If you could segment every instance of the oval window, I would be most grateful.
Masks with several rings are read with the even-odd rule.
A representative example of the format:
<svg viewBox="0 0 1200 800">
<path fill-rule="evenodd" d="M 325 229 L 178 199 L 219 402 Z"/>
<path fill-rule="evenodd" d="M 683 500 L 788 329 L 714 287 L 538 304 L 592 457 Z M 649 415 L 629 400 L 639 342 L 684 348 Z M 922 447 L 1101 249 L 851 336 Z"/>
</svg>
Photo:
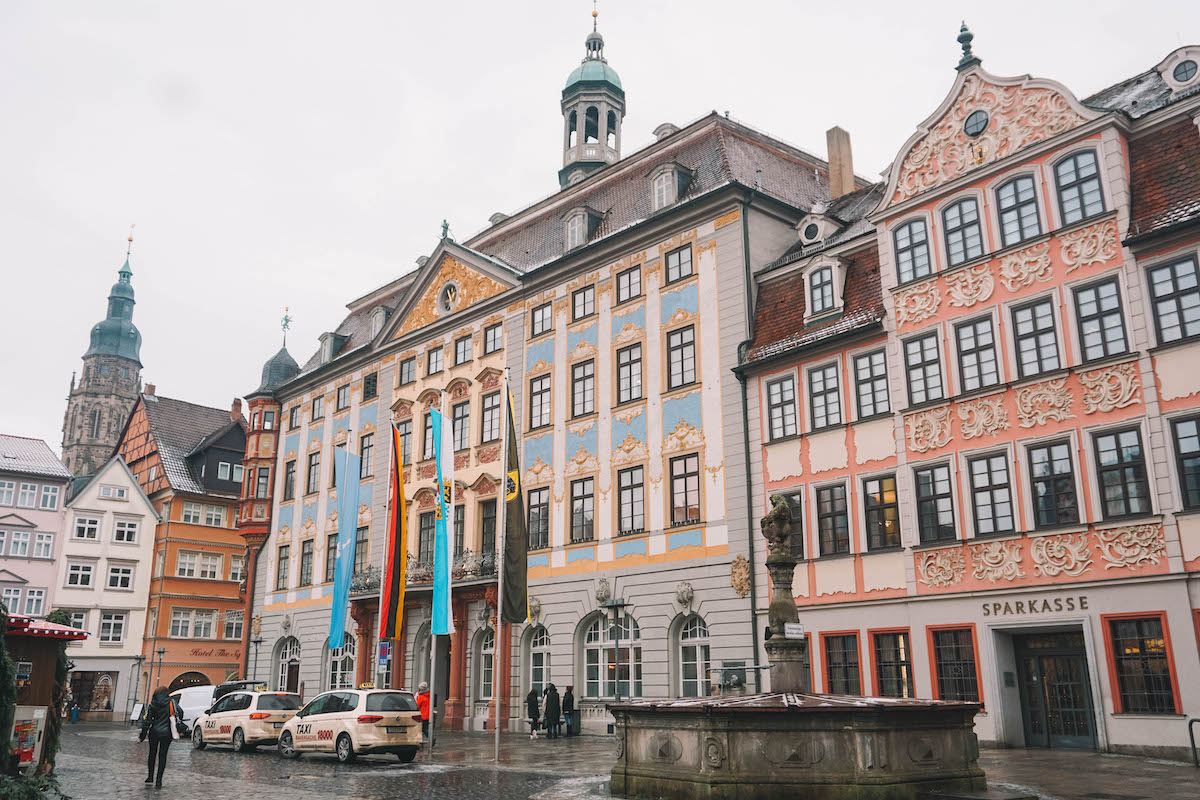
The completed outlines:
<svg viewBox="0 0 1200 800">
<path fill-rule="evenodd" d="M 989 121 L 989 117 L 986 111 L 980 110 L 976 110 L 967 117 L 964 124 L 964 131 L 968 136 L 973 137 L 977 136 L 983 132 L 987 128 Z"/>
<path fill-rule="evenodd" d="M 1196 76 L 1198 69 L 1197 62 L 1193 60 L 1189 59 L 1176 64 L 1172 74 L 1175 80 L 1180 83 L 1186 83 Z"/>
</svg>

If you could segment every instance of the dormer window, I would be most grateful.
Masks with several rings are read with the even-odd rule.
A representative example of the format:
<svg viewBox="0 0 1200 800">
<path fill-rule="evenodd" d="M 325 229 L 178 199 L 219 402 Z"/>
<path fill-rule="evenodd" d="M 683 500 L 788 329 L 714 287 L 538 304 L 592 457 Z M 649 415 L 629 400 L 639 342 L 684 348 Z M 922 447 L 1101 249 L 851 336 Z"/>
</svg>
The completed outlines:
<svg viewBox="0 0 1200 800">
<path fill-rule="evenodd" d="M 667 206 L 672 200 L 670 191 L 671 175 L 668 173 L 661 173 L 653 180 L 653 207 L 655 211 L 659 210 Z"/>
<path fill-rule="evenodd" d="M 1200 47 L 1190 46 L 1185 46 L 1174 51 L 1156 67 L 1164 83 L 1175 93 L 1191 90 L 1200 84 Z"/>
<path fill-rule="evenodd" d="M 570 216 L 568 220 L 566 231 L 566 249 L 569 250 L 575 249 L 584 243 L 586 239 L 586 215 L 582 212 Z"/>
<path fill-rule="evenodd" d="M 818 244 L 839 231 L 844 226 L 841 222 L 828 215 L 824 204 L 817 204 L 811 212 L 804 216 L 796 226 L 801 244 L 807 247 Z"/>
<path fill-rule="evenodd" d="M 810 300 L 811 314 L 817 315 L 834 309 L 833 274 L 832 267 L 826 266 L 818 269 L 811 273 L 809 284 L 810 288 L 809 296 Z"/>
<path fill-rule="evenodd" d="M 382 329 L 387 316 L 386 309 L 382 307 L 378 307 L 371 312 L 371 338 L 377 336 Z"/>
<path fill-rule="evenodd" d="M 656 212 L 674 204 L 682 197 L 691 181 L 693 174 L 691 170 L 676 162 L 669 162 L 658 167 L 649 173 L 652 206 L 652 210 Z"/>
<path fill-rule="evenodd" d="M 816 318 L 835 314 L 844 308 L 843 291 L 845 284 L 845 264 L 839 259 L 824 257 L 818 257 L 804 268 L 804 279 L 806 290 L 806 304 L 805 319 L 806 323 Z"/>
</svg>

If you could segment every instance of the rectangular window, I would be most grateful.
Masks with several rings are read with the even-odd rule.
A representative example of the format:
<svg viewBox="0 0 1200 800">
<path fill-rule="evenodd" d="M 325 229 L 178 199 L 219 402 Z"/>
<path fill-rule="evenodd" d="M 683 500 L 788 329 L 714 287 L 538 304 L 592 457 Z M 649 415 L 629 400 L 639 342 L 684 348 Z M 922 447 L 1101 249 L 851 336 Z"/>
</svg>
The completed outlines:
<svg viewBox="0 0 1200 800">
<path fill-rule="evenodd" d="M 289 571 L 290 545 L 280 545 L 278 551 L 277 572 L 276 576 L 275 589 L 279 591 L 287 590 L 288 586 Z"/>
<path fill-rule="evenodd" d="M 595 286 L 591 285 L 575 291 L 572 296 L 573 321 L 577 320 L 590 316 L 595 313 Z"/>
<path fill-rule="evenodd" d="M 1142 515 L 1152 513 L 1144 454 L 1138 429 L 1134 428 L 1116 432 L 1097 434 L 1094 439 L 1099 484 L 1104 518 L 1109 519 Z"/>
<path fill-rule="evenodd" d="M 691 244 L 667 254 L 666 259 L 666 276 L 668 284 L 687 278 L 693 274 L 692 251 Z"/>
<path fill-rule="evenodd" d="M 397 429 L 399 433 L 401 456 L 401 464 L 406 465 L 410 464 L 412 460 L 411 444 L 412 434 L 412 420 L 405 420 L 397 423 Z"/>
<path fill-rule="evenodd" d="M 283 488 L 283 501 L 293 500 L 295 496 L 296 462 L 294 459 L 286 463 L 285 468 L 285 476 Z"/>
<path fill-rule="evenodd" d="M 301 542 L 301 556 L 299 568 L 298 586 L 302 587 L 311 585 L 313 578 L 313 564 L 315 549 L 315 543 L 313 539 L 309 539 Z"/>
<path fill-rule="evenodd" d="M 914 474 L 916 485 L 918 526 L 921 543 L 956 539 L 950 471 L 946 464 L 916 469 Z"/>
<path fill-rule="evenodd" d="M 216 615 L 215 610 L 197 610 L 194 614 L 192 630 L 192 634 L 193 638 L 200 638 L 207 639 L 214 638 L 214 630 Z"/>
<path fill-rule="evenodd" d="M 132 588 L 133 566 L 110 565 L 108 573 L 107 586 L 111 589 L 128 590 Z"/>
<path fill-rule="evenodd" d="M 932 270 L 926 225 L 924 219 L 917 219 L 900 226 L 894 231 L 894 246 L 898 270 L 898 279 L 901 284 L 930 274 Z"/>
<path fill-rule="evenodd" d="M 496 542 L 497 501 L 489 500 L 480 503 L 481 521 L 481 553 L 487 554 L 495 552 Z"/>
<path fill-rule="evenodd" d="M 325 582 L 332 582 L 335 580 L 336 568 L 337 544 L 337 533 L 327 534 L 327 539 L 325 559 L 325 573 L 324 578 Z"/>
<path fill-rule="evenodd" d="M 951 267 L 976 258 L 983 254 L 982 236 L 977 203 L 972 197 L 958 201 L 944 210 L 943 216 L 948 262 Z"/>
<path fill-rule="evenodd" d="M 912 698 L 914 694 L 912 670 L 912 659 L 908 633 L 904 632 L 874 633 L 875 667 L 876 690 L 880 697 Z"/>
<path fill-rule="evenodd" d="M 94 565 L 90 563 L 70 563 L 68 566 L 67 577 L 67 586 L 79 588 L 88 588 L 93 587 Z"/>
<path fill-rule="evenodd" d="M 551 375 L 543 375 L 530 380 L 530 429 L 536 429 L 549 425 L 551 420 Z"/>
<path fill-rule="evenodd" d="M 25 613 L 27 616 L 38 617 L 43 616 L 46 592 L 46 589 L 27 589 L 25 593 Z"/>
<path fill-rule="evenodd" d="M 469 401 L 452 406 L 452 434 L 453 446 L 456 451 L 470 448 L 470 406 Z"/>
<path fill-rule="evenodd" d="M 854 361 L 855 367 L 856 389 L 859 419 L 863 419 L 890 411 L 890 406 L 886 367 L 886 356 L 884 350 L 857 356 Z"/>
<path fill-rule="evenodd" d="M 59 500 L 60 487 L 54 486 L 43 486 L 41 491 L 40 508 L 43 510 L 53 510 L 57 509 Z"/>
<path fill-rule="evenodd" d="M 219 462 L 218 467 L 218 480 L 230 480 L 231 473 L 230 464 L 227 462 Z"/>
<path fill-rule="evenodd" d="M 586 239 L 586 219 L 585 214 L 581 213 L 573 215 L 567 222 L 566 237 L 566 249 L 571 250 L 585 243 Z"/>
<path fill-rule="evenodd" d="M 431 376 L 442 372 L 443 368 L 442 347 L 436 347 L 427 352 L 427 375 Z"/>
<path fill-rule="evenodd" d="M 644 483 L 644 469 L 640 465 L 629 469 L 621 470 L 618 474 L 619 496 L 619 534 L 626 534 L 642 532 L 645 528 Z"/>
<path fill-rule="evenodd" d="M 419 520 L 418 561 L 424 564 L 433 565 L 435 527 L 436 521 L 434 512 L 425 512 L 420 515 Z"/>
<path fill-rule="evenodd" d="M 38 485 L 34 483 L 21 483 L 18 498 L 18 506 L 26 508 L 34 508 L 36 504 Z"/>
<path fill-rule="evenodd" d="M 549 507 L 549 488 L 531 489 L 528 494 L 528 527 L 529 537 L 528 546 L 530 550 L 544 549 L 550 546 L 549 531 L 550 512 Z"/>
<path fill-rule="evenodd" d="M 173 638 L 187 638 L 191 625 L 191 610 L 187 609 L 172 609 L 171 620 L 169 632 L 169 636 Z"/>
<path fill-rule="evenodd" d="M 1041 234 L 1034 180 L 1028 176 L 1021 176 L 1008 182 L 997 190 L 997 201 L 1003 246 L 1009 247 Z"/>
<path fill-rule="evenodd" d="M 498 440 L 501 434 L 501 396 L 499 392 L 484 396 L 482 403 L 482 419 L 481 442 L 486 443 Z"/>
<path fill-rule="evenodd" d="M 455 342 L 455 364 L 457 365 L 466 363 L 472 361 L 472 337 L 468 335 L 458 338 Z"/>
<path fill-rule="evenodd" d="M 323 417 L 323 408 L 324 396 L 320 395 L 313 398 L 311 406 L 312 412 L 312 419 L 315 420 Z"/>
<path fill-rule="evenodd" d="M 824 636 L 826 680 L 826 689 L 830 694 L 851 695 L 861 695 L 860 667 L 857 634 Z"/>
<path fill-rule="evenodd" d="M 271 491 L 270 476 L 270 468 L 265 466 L 259 466 L 256 472 L 256 491 L 255 495 L 256 499 L 266 499 L 270 498 Z"/>
<path fill-rule="evenodd" d="M 868 550 L 875 550 L 900 547 L 901 545 L 896 479 L 894 475 L 890 475 L 865 479 L 863 483 L 864 495 L 864 511 Z"/>
<path fill-rule="evenodd" d="M 0 505 L 13 506 L 15 490 L 15 481 L 0 481 Z"/>
<path fill-rule="evenodd" d="M 1200 334 L 1200 276 L 1197 271 L 1197 263 L 1195 257 L 1189 257 L 1174 263 L 1152 268 L 1148 272 L 1156 328 L 1160 345 Z"/>
<path fill-rule="evenodd" d="M 1189 509 L 1200 507 L 1200 417 L 1192 417 L 1184 419 L 1173 420 L 1172 431 L 1175 447 L 1178 471 L 1184 508 Z"/>
<path fill-rule="evenodd" d="M 577 417 L 595 412 L 595 368 L 594 361 L 590 360 L 572 366 L 572 416 Z"/>
<path fill-rule="evenodd" d="M 219 554 L 207 553 L 202 553 L 200 559 L 199 576 L 204 579 L 217 580 L 221 578 L 221 570 L 222 558 Z"/>
<path fill-rule="evenodd" d="M 1047 528 L 1077 524 L 1079 519 L 1075 480 L 1069 440 L 1031 446 L 1028 451 L 1035 528 Z"/>
<path fill-rule="evenodd" d="M 696 379 L 695 370 L 695 356 L 694 329 L 691 325 L 687 327 L 669 332 L 667 338 L 667 347 L 669 371 L 668 378 L 668 389 L 674 389 L 678 387 L 694 383 Z"/>
<path fill-rule="evenodd" d="M 225 515 L 225 508 L 221 506 L 206 506 L 205 511 L 205 524 L 209 526 L 220 527 L 224 527 Z"/>
<path fill-rule="evenodd" d="M 195 577 L 198 558 L 198 554 L 193 552 L 179 552 L 177 558 L 177 564 L 176 575 L 180 577 Z"/>
<path fill-rule="evenodd" d="M 1058 369 L 1060 365 L 1052 302 L 1048 299 L 1043 299 L 1030 304 L 1013 308 L 1013 323 L 1019 373 L 1022 378 Z"/>
<path fill-rule="evenodd" d="M 594 479 L 590 477 L 571 482 L 571 542 L 591 541 L 594 537 Z"/>
<path fill-rule="evenodd" d="M 21 589 L 14 587 L 5 587 L 2 591 L 2 601 L 6 612 L 11 614 L 20 613 L 20 607 Z"/>
<path fill-rule="evenodd" d="M 363 381 L 362 399 L 364 402 L 376 398 L 378 393 L 378 373 L 373 372 L 364 376 Z"/>
<path fill-rule="evenodd" d="M 431 413 L 427 412 L 425 415 L 424 425 L 423 450 L 422 452 L 424 461 L 435 458 L 433 425 Z"/>
<path fill-rule="evenodd" d="M 319 491 L 320 483 L 320 453 L 316 452 L 308 454 L 306 488 L 306 493 L 314 493 Z"/>
<path fill-rule="evenodd" d="M 454 508 L 453 524 L 454 552 L 456 557 L 463 553 L 465 546 L 465 505 L 459 505 Z"/>
<path fill-rule="evenodd" d="M 69 626 L 77 630 L 86 630 L 87 611 L 72 611 L 70 614 L 70 619 Z"/>
<path fill-rule="evenodd" d="M 241 556 L 231 556 L 230 561 L 229 581 L 240 582 L 245 576 L 245 559 Z"/>
<path fill-rule="evenodd" d="M 294 406 L 289 411 L 289 430 L 293 430 L 299 428 L 300 424 L 300 414 L 301 410 L 300 406 Z"/>
<path fill-rule="evenodd" d="M 817 516 L 820 552 L 821 556 L 850 553 L 850 547 L 846 488 L 844 484 L 833 485 L 817 489 Z"/>
<path fill-rule="evenodd" d="M 838 365 L 834 363 L 810 370 L 808 374 L 810 407 L 812 419 L 811 429 L 816 430 L 841 423 L 840 392 L 838 373 Z"/>
<path fill-rule="evenodd" d="M 54 534 L 48 533 L 37 533 L 35 537 L 33 554 L 33 558 L 38 559 L 50 559 L 53 555 L 53 546 Z"/>
<path fill-rule="evenodd" d="M 698 454 L 690 454 L 670 459 L 671 496 L 672 508 L 671 524 L 675 526 L 701 521 L 700 504 L 700 470 Z"/>
<path fill-rule="evenodd" d="M 497 323 L 484 328 L 484 355 L 499 351 L 503 348 L 503 332 L 502 323 Z"/>
<path fill-rule="evenodd" d="M 971 459 L 968 464 L 975 519 L 975 535 L 980 536 L 1001 533 L 1009 533 L 1015 530 L 1007 459 L 1005 455 L 999 454 Z"/>
<path fill-rule="evenodd" d="M 75 520 L 73 538 L 77 540 L 85 540 L 94 541 L 98 540 L 99 522 L 99 518 L 85 517 L 76 517 Z M 185 504 L 185 515 L 187 504 Z"/>
<path fill-rule="evenodd" d="M 1119 713 L 1176 714 L 1173 683 L 1163 627 L 1163 617 L 1157 617 L 1108 619 L 1110 629 L 1114 667 L 1120 702 Z"/>
<path fill-rule="evenodd" d="M 244 473 L 244 465 L 236 464 L 232 467 L 233 471 L 232 480 L 237 483 L 242 484 Z"/>
<path fill-rule="evenodd" d="M 1054 166 L 1059 202 L 1063 225 L 1068 225 L 1103 212 L 1104 204 L 1100 183 L 1097 159 L 1094 151 L 1084 151 L 1067 157 Z"/>
<path fill-rule="evenodd" d="M 16 557 L 26 557 L 29 553 L 31 534 L 28 532 L 11 531 L 11 543 L 9 555 Z"/>
<path fill-rule="evenodd" d="M 791 541 L 791 555 L 798 559 L 804 559 L 803 509 L 803 492 L 798 491 L 784 495 L 789 503 L 791 527 L 790 531 Z"/>
<path fill-rule="evenodd" d="M 819 314 L 834 308 L 833 273 L 832 268 L 825 267 L 815 270 L 809 277 L 810 288 L 809 295 L 810 301 L 809 314 Z"/>
<path fill-rule="evenodd" d="M 1085 362 L 1126 352 L 1128 348 L 1123 319 L 1119 286 L 1114 278 L 1074 291 L 1079 335 Z"/>
<path fill-rule="evenodd" d="M 104 612 L 101 615 L 101 623 L 98 640 L 102 643 L 118 643 L 123 642 L 126 622 L 126 613 Z"/>
<path fill-rule="evenodd" d="M 945 701 L 970 702 L 980 702 L 980 697 L 972 631 L 968 629 L 931 630 L 937 685 L 937 699 Z"/>
<path fill-rule="evenodd" d="M 410 357 L 402 360 L 399 369 L 399 379 L 401 387 L 415 382 L 416 378 L 416 374 L 415 357 Z"/>
<path fill-rule="evenodd" d="M 369 529 L 366 527 L 360 527 L 356 529 L 354 548 L 354 555 L 353 570 L 355 574 L 363 572 L 370 566 L 369 551 Z"/>
<path fill-rule="evenodd" d="M 531 313 L 531 336 L 536 337 L 552 330 L 552 303 L 548 302 L 533 309 Z"/>
<path fill-rule="evenodd" d="M 244 610 L 226 610 L 224 613 L 224 623 L 223 638 L 227 640 L 240 640 L 243 634 L 244 614 Z"/>
<path fill-rule="evenodd" d="M 664 208 L 670 201 L 670 186 L 672 175 L 670 172 L 665 172 L 656 176 L 653 180 L 652 188 L 653 190 L 653 207 L 655 211 Z"/>
<path fill-rule="evenodd" d="M 100 497 L 106 499 L 113 499 L 122 500 L 126 499 L 128 493 L 126 487 L 112 486 L 101 486 L 99 493 Z"/>
<path fill-rule="evenodd" d="M 640 267 L 634 267 L 617 274 L 616 281 L 617 304 L 623 303 L 640 296 L 642 292 Z"/>
<path fill-rule="evenodd" d="M 909 399 L 910 406 L 942 399 L 944 395 L 939 353 L 937 332 L 932 332 L 904 342 L 904 347 Z"/>
<path fill-rule="evenodd" d="M 347 384 L 337 388 L 336 393 L 336 410 L 340 411 L 349 407 L 350 403 L 350 386 Z"/>
<path fill-rule="evenodd" d="M 771 440 L 794 436 L 797 432 L 797 414 L 795 392 L 795 383 L 793 377 L 789 376 L 767 383 L 769 434 Z"/>
<path fill-rule="evenodd" d="M 267 430 L 272 430 L 275 426 L 275 412 L 271 410 L 267 410 L 263 412 L 263 428 Z"/>
<path fill-rule="evenodd" d="M 202 505 L 198 503 L 188 502 L 183 503 L 182 522 L 192 524 L 200 524 L 202 517 Z"/>
<path fill-rule="evenodd" d="M 618 375 L 618 405 L 642 398 L 642 349 L 640 344 L 636 344 L 620 349 L 617 353 Z"/>
<path fill-rule="evenodd" d="M 992 318 L 986 317 L 955 326 L 960 376 L 963 391 L 972 391 L 1000 383 Z"/>
</svg>

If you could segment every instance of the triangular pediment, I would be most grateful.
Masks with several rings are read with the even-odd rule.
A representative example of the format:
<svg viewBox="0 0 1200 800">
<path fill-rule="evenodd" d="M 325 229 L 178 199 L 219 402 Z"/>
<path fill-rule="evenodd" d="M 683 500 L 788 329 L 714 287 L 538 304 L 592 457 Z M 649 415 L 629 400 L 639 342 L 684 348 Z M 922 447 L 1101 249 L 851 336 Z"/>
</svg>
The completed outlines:
<svg viewBox="0 0 1200 800">
<path fill-rule="evenodd" d="M 890 170 L 887 192 L 881 208 L 895 205 L 996 161 L 1084 124 L 1102 114 L 1085 107 L 1062 85 L 1053 81 L 1024 76 L 1000 79 L 974 67 L 959 74 L 947 98 L 904 145 Z M 987 113 L 986 127 L 974 136 L 967 135 L 965 122 L 976 110 Z"/>
<path fill-rule="evenodd" d="M 27 527 L 31 529 L 37 527 L 34 523 L 15 513 L 11 513 L 0 516 L 0 526 L 7 527 Z"/>
<path fill-rule="evenodd" d="M 6 569 L 0 569 L 0 583 L 7 583 L 28 584 L 27 580 Z"/>
<path fill-rule="evenodd" d="M 444 239 L 421 270 L 406 300 L 395 317 L 389 339 L 399 338 L 410 332 L 429 325 L 439 320 L 456 317 L 472 307 L 517 285 L 518 275 L 492 259 Z"/>
</svg>

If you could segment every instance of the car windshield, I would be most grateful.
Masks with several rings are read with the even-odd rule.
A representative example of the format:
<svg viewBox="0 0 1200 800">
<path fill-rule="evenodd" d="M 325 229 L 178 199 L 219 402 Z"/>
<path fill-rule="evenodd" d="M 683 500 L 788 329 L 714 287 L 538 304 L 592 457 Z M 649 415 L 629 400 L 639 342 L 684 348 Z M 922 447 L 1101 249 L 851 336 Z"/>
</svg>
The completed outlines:
<svg viewBox="0 0 1200 800">
<path fill-rule="evenodd" d="M 396 692 L 389 692 L 385 693 L 372 693 L 367 696 L 366 711 L 417 711 L 418 707 L 413 697 L 408 694 Z"/>
<path fill-rule="evenodd" d="M 268 695 L 259 695 L 257 709 L 274 711 L 283 710 L 298 710 L 301 706 L 301 701 L 298 695 L 284 694 L 272 694 Z"/>
</svg>

